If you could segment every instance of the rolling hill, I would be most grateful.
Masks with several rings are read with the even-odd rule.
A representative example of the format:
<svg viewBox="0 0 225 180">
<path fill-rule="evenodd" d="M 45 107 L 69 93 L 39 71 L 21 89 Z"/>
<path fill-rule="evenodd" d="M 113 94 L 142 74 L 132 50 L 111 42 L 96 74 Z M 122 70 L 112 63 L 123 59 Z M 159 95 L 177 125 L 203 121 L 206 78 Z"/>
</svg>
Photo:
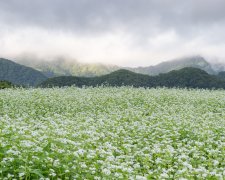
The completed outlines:
<svg viewBox="0 0 225 180">
<path fill-rule="evenodd" d="M 161 74 L 156 76 L 150 76 L 142 74 L 136 73 L 126 70 L 122 69 L 106 75 L 95 77 L 80 77 L 66 76 L 50 78 L 39 85 L 41 87 L 53 87 L 58 86 L 56 87 L 70 86 L 74 85 L 79 87 L 86 86 L 97 86 L 101 85 L 118 86 L 122 86 L 124 85 L 138 87 L 169 87 L 192 88 L 210 88 L 208 89 L 217 88 L 215 89 L 221 88 L 225 88 L 225 81 L 217 77 L 218 76 L 211 75 L 206 72 L 202 70 L 197 68 L 188 67 L 178 70 L 174 70 L 168 73 Z"/>
<path fill-rule="evenodd" d="M 0 58 L 0 78 L 1 82 L 3 80 L 8 81 L 16 85 L 33 86 L 37 85 L 38 84 L 47 79 L 47 77 L 40 72 L 32 68 L 21 65 L 12 61 L 6 59 Z"/>
<path fill-rule="evenodd" d="M 85 77 L 67 76 L 63 76 L 51 78 L 48 79 L 39 85 L 42 87 L 50 87 L 59 86 L 59 87 L 75 85 L 79 87 L 86 86 L 91 86 L 106 85 L 117 86 L 128 85 L 132 85 L 136 87 L 144 86 L 144 84 L 148 81 L 149 77 L 148 75 L 138 74 L 127 70 L 121 69 L 106 75 L 93 77 Z"/>
<path fill-rule="evenodd" d="M 208 74 L 208 73 L 203 70 L 196 68 L 188 67 L 178 70 L 174 70 L 168 73 L 157 75 L 159 76 L 155 76 L 157 83 L 158 81 L 157 85 L 162 86 L 168 87 L 193 88 L 205 88 L 209 89 L 216 88 L 216 89 L 221 88 L 225 88 L 225 81 L 217 77 L 218 76 Z"/>
</svg>

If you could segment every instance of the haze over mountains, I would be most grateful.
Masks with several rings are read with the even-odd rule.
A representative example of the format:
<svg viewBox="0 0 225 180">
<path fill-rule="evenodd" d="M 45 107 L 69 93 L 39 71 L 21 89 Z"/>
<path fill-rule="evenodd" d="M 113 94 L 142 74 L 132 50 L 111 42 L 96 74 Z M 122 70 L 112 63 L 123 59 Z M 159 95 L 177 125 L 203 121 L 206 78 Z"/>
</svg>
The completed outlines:
<svg viewBox="0 0 225 180">
<path fill-rule="evenodd" d="M 17 61 L 19 63 L 33 68 L 42 72 L 45 76 L 50 77 L 60 76 L 65 75 L 70 76 L 68 75 L 78 76 L 82 76 L 91 77 L 101 75 L 103 75 L 114 71 L 120 69 L 120 67 L 115 65 L 109 65 L 97 63 L 90 64 L 86 63 L 81 63 L 77 61 L 64 58 L 58 58 L 58 59 L 50 61 L 42 60 L 36 60 L 32 61 L 29 59 L 24 59 Z"/>
<path fill-rule="evenodd" d="M 215 74 L 217 73 L 216 69 L 213 69 L 212 65 L 203 58 L 204 57 L 198 56 L 194 56 L 192 57 L 188 57 L 176 59 L 174 60 L 166 61 L 154 66 L 142 67 L 141 67 L 130 69 L 131 70 L 135 72 L 145 74 L 152 75 L 156 75 L 169 72 L 173 70 L 178 70 L 187 67 L 193 67 L 201 69 L 209 73 L 210 74 Z"/>
<path fill-rule="evenodd" d="M 17 61 L 22 64 L 43 72 L 47 77 L 52 77 L 65 75 L 69 76 L 80 76 L 91 77 L 95 76 L 104 75 L 112 72 L 119 69 L 127 69 L 131 71 L 143 74 L 152 75 L 157 75 L 161 73 L 165 73 L 169 72 L 173 70 L 177 70 L 186 67 L 193 67 L 201 69 L 211 74 L 216 74 L 221 71 L 224 71 L 225 67 L 225 64 L 210 63 L 204 58 L 200 56 L 191 56 L 189 57 L 179 58 L 167 61 L 165 61 L 154 66 L 140 67 L 133 68 L 127 67 L 123 67 L 115 65 L 111 65 L 96 63 L 89 64 L 85 63 L 81 63 L 77 61 L 68 60 L 64 58 L 60 58 L 53 61 L 41 61 L 37 60 L 35 61 L 27 60 L 23 60 Z"/>
<path fill-rule="evenodd" d="M 146 81 L 145 75 L 155 76 L 159 75 L 160 79 L 158 79 L 159 82 L 163 82 L 162 79 L 166 79 L 164 76 L 169 76 L 172 74 L 165 74 L 175 70 L 179 70 L 188 67 L 197 68 L 202 70 L 210 75 L 216 75 L 218 74 L 217 78 L 223 79 L 225 73 L 217 70 L 223 70 L 225 66 L 220 66 L 218 69 L 218 65 L 207 62 L 203 57 L 199 56 L 193 56 L 191 57 L 187 57 L 164 62 L 154 66 L 132 68 L 128 67 L 120 67 L 115 65 L 93 64 L 88 64 L 80 63 L 76 61 L 69 61 L 64 59 L 60 59 L 53 61 L 34 61 L 30 60 L 26 61 L 19 61 L 24 64 L 22 65 L 6 59 L 0 59 L 0 80 L 5 80 L 17 85 L 35 86 L 45 81 L 49 78 L 61 76 L 91 77 L 94 77 L 94 79 L 82 78 L 82 82 L 91 80 L 96 81 L 95 76 L 99 76 L 100 79 L 104 78 L 109 76 L 109 78 L 114 77 L 115 74 L 112 72 L 120 72 L 120 78 L 119 84 L 124 84 L 140 86 L 145 83 L 145 86 L 149 86 L 149 77 Z M 128 73 L 129 75 L 127 80 L 123 74 L 123 73 L 127 74 L 127 71 L 117 71 L 120 69 L 125 69 L 134 72 L 133 74 Z M 105 81 L 98 79 L 96 83 L 91 85 L 100 84 Z M 194 78 L 190 73 L 186 73 L 185 76 L 191 76 L 187 78 Z M 144 74 L 142 76 L 143 78 L 137 80 L 136 76 L 140 77 L 140 74 Z M 173 79 L 176 79 L 175 73 L 174 75 Z M 178 73 L 177 75 L 179 76 L 183 75 Z M 83 83 L 84 85 L 91 83 Z M 159 74 L 164 74 L 163 77 Z M 200 75 L 201 74 L 196 74 L 196 76 Z M 153 80 L 156 81 L 157 77 Z M 129 83 L 125 82 L 129 81 Z M 190 71 L 191 69 L 187 70 Z"/>
</svg>

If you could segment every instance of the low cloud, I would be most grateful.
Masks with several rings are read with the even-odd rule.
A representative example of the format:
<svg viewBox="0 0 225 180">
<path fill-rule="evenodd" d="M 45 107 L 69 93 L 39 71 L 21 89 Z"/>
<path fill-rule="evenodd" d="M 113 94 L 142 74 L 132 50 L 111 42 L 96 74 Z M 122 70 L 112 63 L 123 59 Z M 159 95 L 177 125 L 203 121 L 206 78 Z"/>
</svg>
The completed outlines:
<svg viewBox="0 0 225 180">
<path fill-rule="evenodd" d="M 218 57 L 222 62 L 225 58 L 224 51 L 225 45 L 224 41 L 225 19 L 225 1 L 221 0 L 202 0 L 196 1 L 192 0 L 188 1 L 170 0 L 166 1 L 162 0 L 126 0 L 122 1 L 118 0 L 113 1 L 99 0 L 36 0 L 32 1 L 28 0 L 9 0 L 7 1 L 0 1 L 0 56 L 14 59 L 21 58 L 23 54 L 32 54 L 43 59 L 53 59 L 59 56 L 63 56 L 83 62 L 98 62 L 130 66 L 150 65 L 169 59 L 187 55 L 198 54 L 210 57 Z"/>
</svg>

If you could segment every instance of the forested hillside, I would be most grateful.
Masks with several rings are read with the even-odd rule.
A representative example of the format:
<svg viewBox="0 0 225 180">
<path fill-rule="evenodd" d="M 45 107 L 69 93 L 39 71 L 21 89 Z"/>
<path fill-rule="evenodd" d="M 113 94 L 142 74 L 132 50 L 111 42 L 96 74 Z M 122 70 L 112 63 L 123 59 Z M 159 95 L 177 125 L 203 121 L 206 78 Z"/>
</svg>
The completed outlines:
<svg viewBox="0 0 225 180">
<path fill-rule="evenodd" d="M 145 87 L 177 87 L 186 88 L 184 87 L 191 88 L 210 88 L 208 89 L 217 88 L 225 88 L 225 81 L 200 69 L 190 67 L 188 68 L 184 68 L 180 70 L 175 70 L 168 73 L 161 74 L 157 76 L 150 76 L 136 73 L 126 70 L 119 70 L 114 72 L 107 75 L 89 78 L 85 77 L 62 76 L 60 77 L 51 78 L 47 80 L 40 84 L 40 87 L 52 87 L 56 86 L 61 87 L 74 85 L 79 87 L 86 86 L 98 86 L 102 85 L 117 86 L 121 86 L 126 85 L 124 86 Z"/>
<path fill-rule="evenodd" d="M 12 61 L 6 59 L 0 58 L 0 80 L 4 80 L 9 81 L 16 85 L 34 86 L 42 82 L 48 78 L 42 74 L 42 73 L 32 68 L 21 65 Z"/>
</svg>

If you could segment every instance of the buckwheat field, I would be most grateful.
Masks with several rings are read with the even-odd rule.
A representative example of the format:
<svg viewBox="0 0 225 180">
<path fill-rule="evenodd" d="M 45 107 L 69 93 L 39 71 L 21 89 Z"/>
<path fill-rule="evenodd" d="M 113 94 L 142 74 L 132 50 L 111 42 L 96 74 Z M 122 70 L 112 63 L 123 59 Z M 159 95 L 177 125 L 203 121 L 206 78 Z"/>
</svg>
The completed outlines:
<svg viewBox="0 0 225 180">
<path fill-rule="evenodd" d="M 57 179 L 140 179 L 225 179 L 225 91 L 219 90 L 210 90 L 152 89 L 126 87 L 116 88 L 109 87 L 83 88 L 70 87 L 71 88 L 33 89 L 9 89 L 0 91 L 0 179 L 44 179 L 48 180 Z"/>
</svg>

